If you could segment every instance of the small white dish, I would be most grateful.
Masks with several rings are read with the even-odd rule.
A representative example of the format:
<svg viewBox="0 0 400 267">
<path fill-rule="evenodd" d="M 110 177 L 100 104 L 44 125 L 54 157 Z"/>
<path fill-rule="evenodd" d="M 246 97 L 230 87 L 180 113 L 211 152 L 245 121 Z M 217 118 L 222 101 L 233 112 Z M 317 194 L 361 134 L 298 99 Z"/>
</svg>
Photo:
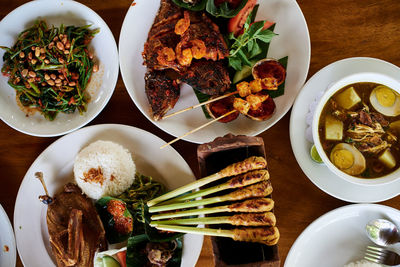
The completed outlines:
<svg viewBox="0 0 400 267">
<path fill-rule="evenodd" d="M 372 179 L 364 179 L 349 175 L 337 168 L 331 161 L 325 152 L 320 141 L 319 130 L 319 122 L 322 110 L 331 97 L 339 90 L 351 84 L 362 82 L 370 82 L 384 85 L 400 93 L 400 82 L 386 75 L 370 72 L 361 72 L 344 77 L 333 84 L 330 87 L 323 95 L 320 100 L 320 101 L 315 110 L 312 125 L 312 130 L 314 143 L 319 154 L 325 165 L 338 176 L 352 183 L 375 186 L 390 183 L 400 179 L 400 168 L 384 176 Z"/>
<path fill-rule="evenodd" d="M 38 171 L 43 172 L 45 181 L 51 196 L 60 191 L 65 183 L 73 181 L 73 165 L 75 157 L 82 148 L 97 140 L 108 140 L 120 144 L 130 151 L 138 172 L 148 175 L 161 182 L 169 189 L 173 189 L 191 182 L 195 179 L 191 169 L 182 157 L 171 146 L 160 151 L 159 147 L 165 142 L 151 133 L 134 127 L 115 124 L 102 124 L 84 128 L 62 137 L 53 143 L 41 153 L 28 170 L 19 188 L 14 211 L 14 224 L 18 251 L 24 266 L 55 267 L 55 262 L 51 249 L 46 221 L 47 207 L 38 200 L 38 196 L 45 194 L 41 184 L 33 174 Z M 187 234 L 184 238 L 183 254 L 181 266 L 194 266 L 201 251 L 204 236 Z"/>
<path fill-rule="evenodd" d="M 0 25 L 0 45 L 10 47 L 14 45 L 16 38 L 21 31 L 32 25 L 38 19 L 45 19 L 49 26 L 53 25 L 58 26 L 62 24 L 67 25 L 76 25 L 80 26 L 91 24 L 91 29 L 99 28 L 100 32 L 96 34 L 90 44 L 94 51 L 95 58 L 99 63 L 99 71 L 93 74 L 91 80 L 86 89 L 91 96 L 87 111 L 81 116 L 77 110 L 72 114 L 59 113 L 54 121 L 48 121 L 38 112 L 28 117 L 19 107 L 16 101 L 15 90 L 7 84 L 8 78 L 0 74 L 0 118 L 11 127 L 19 131 L 29 135 L 45 137 L 56 136 L 62 135 L 77 129 L 87 124 L 98 115 L 108 102 L 112 95 L 117 81 L 119 69 L 118 54 L 116 43 L 114 37 L 109 28 L 102 18 L 91 9 L 84 5 L 71 0 L 38 0 L 29 2 L 19 7 L 14 10 L 1 20 Z M 3 58 L 4 50 L 0 48 L 0 67 L 3 66 Z"/>
<path fill-rule="evenodd" d="M 16 249 L 14 233 L 12 226 L 8 217 L 5 211 L 1 205 L 0 206 L 0 261 L 0 266 L 16 266 Z"/>
<path fill-rule="evenodd" d="M 290 138 L 293 152 L 299 165 L 307 177 L 319 188 L 323 191 L 332 196 L 345 201 L 356 203 L 367 203 L 384 201 L 399 195 L 400 181 L 372 187 L 365 185 L 351 183 L 339 177 L 328 169 L 324 164 L 315 163 L 310 156 L 310 150 L 312 143 L 308 142 L 305 137 L 307 125 L 306 122 L 306 116 L 309 110 L 309 105 L 321 91 L 326 89 L 331 83 L 335 82 L 344 77 L 353 74 L 363 72 L 373 72 L 386 75 L 395 79 L 400 77 L 400 68 L 390 63 L 378 59 L 362 57 L 358 57 L 340 60 L 325 67 L 312 76 L 304 86 L 297 98 L 292 109 L 290 121 Z"/>
<path fill-rule="evenodd" d="M 279 34 L 273 38 L 269 48 L 268 57 L 279 59 L 288 56 L 287 74 L 284 95 L 274 99 L 276 106 L 276 111 L 269 120 L 260 122 L 249 119 L 243 116 L 229 123 L 214 123 L 201 130 L 184 137 L 184 140 L 196 143 L 203 143 L 213 141 L 216 137 L 231 133 L 237 135 L 249 135 L 254 136 L 268 129 L 281 119 L 291 107 L 307 76 L 310 59 L 310 40 L 307 25 L 300 8 L 295 0 L 271 0 L 267 1 L 259 1 L 260 6 L 255 20 L 267 20 L 276 22 L 275 32 Z M 160 0 L 136 0 L 134 5 L 130 7 L 125 17 L 120 34 L 119 47 L 120 65 L 122 77 L 127 90 L 134 103 L 149 120 L 162 130 L 176 137 L 184 134 L 211 120 L 205 118 L 201 108 L 194 109 L 164 120 L 153 121 L 150 112 L 149 104 L 145 92 L 144 76 L 146 71 L 141 54 L 149 32 L 160 4 Z M 199 103 L 190 86 L 184 84 L 181 88 L 181 95 L 173 110 L 168 112 L 171 113 Z"/>
<path fill-rule="evenodd" d="M 290 250 L 285 261 L 284 267 L 340 267 L 346 264 L 363 259 L 367 245 L 375 245 L 367 237 L 365 231 L 366 224 L 373 219 L 384 218 L 392 221 L 399 226 L 400 222 L 400 211 L 396 209 L 382 205 L 370 204 L 355 204 L 342 207 L 331 211 L 320 217 L 307 227 L 295 241 Z M 394 245 L 389 247 L 398 253 L 400 252 L 400 245 Z"/>
</svg>

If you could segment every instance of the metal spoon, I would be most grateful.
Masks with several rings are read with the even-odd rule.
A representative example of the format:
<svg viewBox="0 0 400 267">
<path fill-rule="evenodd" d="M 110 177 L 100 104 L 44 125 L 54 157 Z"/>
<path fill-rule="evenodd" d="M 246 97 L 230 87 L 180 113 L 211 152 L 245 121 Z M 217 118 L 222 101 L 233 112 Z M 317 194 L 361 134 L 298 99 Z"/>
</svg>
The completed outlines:
<svg viewBox="0 0 400 267">
<path fill-rule="evenodd" d="M 366 231 L 367 235 L 370 239 L 372 241 L 376 244 L 382 246 L 386 246 L 394 244 L 398 242 L 400 242 L 400 235 L 396 225 L 389 221 L 384 219 L 377 219 L 369 222 L 366 226 Z"/>
</svg>

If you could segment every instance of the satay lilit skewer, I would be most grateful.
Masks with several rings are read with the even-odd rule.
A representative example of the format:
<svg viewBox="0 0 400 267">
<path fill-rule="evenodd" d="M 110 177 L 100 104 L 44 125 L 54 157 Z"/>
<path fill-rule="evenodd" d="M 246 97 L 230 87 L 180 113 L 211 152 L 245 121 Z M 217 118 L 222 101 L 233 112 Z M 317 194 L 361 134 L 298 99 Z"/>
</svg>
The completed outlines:
<svg viewBox="0 0 400 267">
<path fill-rule="evenodd" d="M 266 168 L 267 164 L 266 160 L 262 157 L 252 156 L 240 162 L 234 163 L 226 167 L 218 172 L 198 180 L 176 189 L 158 197 L 147 202 L 147 206 L 151 207 L 161 202 L 175 197 L 184 193 L 200 187 L 212 182 L 220 179 L 226 177 L 235 176 L 253 170 L 263 169 Z"/>
<path fill-rule="evenodd" d="M 242 187 L 256 183 L 266 180 L 270 178 L 268 170 L 254 170 L 237 176 L 222 184 L 217 185 L 209 188 L 204 189 L 181 196 L 162 203 L 162 205 L 174 203 L 192 199 L 206 196 L 213 193 L 228 189 L 233 189 Z"/>
<path fill-rule="evenodd" d="M 211 214 L 225 212 L 249 212 L 247 213 L 256 212 L 264 212 L 271 211 L 274 206 L 274 201 L 270 198 L 256 198 L 238 202 L 227 205 L 212 207 L 197 209 L 192 209 L 181 211 L 156 214 L 150 217 L 153 220 L 157 220 L 169 218 L 173 218 L 189 216 Z"/>
<path fill-rule="evenodd" d="M 208 217 L 195 218 L 179 219 L 170 220 L 152 221 L 149 226 L 157 227 L 159 225 L 166 225 L 164 224 L 173 225 L 195 225 L 202 224 L 206 225 L 217 224 L 228 224 L 238 226 L 276 226 L 276 219 L 275 215 L 271 212 L 265 212 L 263 213 L 244 213 L 236 214 L 228 216 Z"/>
<path fill-rule="evenodd" d="M 265 197 L 272 193 L 273 188 L 269 180 L 265 181 L 242 188 L 225 195 L 208 198 L 206 198 L 199 200 L 186 202 L 182 202 L 165 205 L 149 207 L 149 212 L 151 213 L 180 209 L 189 208 L 203 205 L 207 205 L 226 201 L 230 201 L 241 200 L 251 198 L 261 197 Z"/>
<path fill-rule="evenodd" d="M 156 228 L 160 230 L 177 232 L 186 233 L 206 235 L 212 236 L 227 237 L 231 238 L 236 241 L 253 242 L 260 243 L 271 246 L 277 244 L 280 237 L 278 228 L 274 226 L 271 227 L 238 228 L 227 230 L 222 229 L 202 228 L 192 227 L 188 226 L 166 225 L 157 225 Z"/>
<path fill-rule="evenodd" d="M 238 93 L 241 97 L 245 97 L 253 93 L 253 94 L 259 92 L 264 89 L 271 90 L 277 90 L 277 79 L 272 77 L 268 77 L 263 79 L 257 79 L 249 83 L 243 82 L 237 84 L 237 90 L 218 97 L 209 99 L 209 100 L 189 107 L 170 114 L 163 117 L 165 119 L 179 114 L 213 102 L 229 97 Z M 262 84 L 264 86 L 261 86 L 261 82 Z"/>
</svg>

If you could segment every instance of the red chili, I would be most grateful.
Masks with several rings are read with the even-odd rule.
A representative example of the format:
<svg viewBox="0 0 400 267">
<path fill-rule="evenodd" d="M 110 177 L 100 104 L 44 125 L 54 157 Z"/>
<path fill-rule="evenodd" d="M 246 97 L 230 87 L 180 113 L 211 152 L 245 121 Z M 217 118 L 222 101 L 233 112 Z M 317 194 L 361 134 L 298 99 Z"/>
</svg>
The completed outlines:
<svg viewBox="0 0 400 267">
<path fill-rule="evenodd" d="M 75 104 L 76 102 L 74 98 L 75 97 L 71 97 L 68 103 L 68 105 Z"/>
</svg>

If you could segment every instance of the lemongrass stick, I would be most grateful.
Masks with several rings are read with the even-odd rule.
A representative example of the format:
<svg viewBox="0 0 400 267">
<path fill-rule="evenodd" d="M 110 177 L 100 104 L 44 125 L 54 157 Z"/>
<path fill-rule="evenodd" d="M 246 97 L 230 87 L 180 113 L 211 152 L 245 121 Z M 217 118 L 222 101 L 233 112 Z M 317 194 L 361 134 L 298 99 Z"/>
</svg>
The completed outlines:
<svg viewBox="0 0 400 267">
<path fill-rule="evenodd" d="M 160 230 L 178 232 L 185 233 L 206 235 L 211 236 L 228 237 L 238 241 L 252 242 L 256 242 L 268 245 L 273 245 L 277 244 L 280 236 L 278 228 L 274 226 L 272 227 L 237 228 L 229 230 L 206 228 L 200 228 L 188 226 L 166 225 L 157 225 L 156 228 Z"/>
<path fill-rule="evenodd" d="M 266 212 L 264 213 L 244 213 L 236 214 L 229 216 L 209 217 L 178 219 L 171 220 L 153 221 L 149 225 L 154 226 L 165 224 L 182 225 L 187 225 L 208 224 L 206 225 L 215 224 L 227 224 L 239 226 L 276 226 L 276 219 L 275 215 L 271 212 Z"/>
<path fill-rule="evenodd" d="M 178 111 L 165 116 L 162 118 L 165 119 L 179 114 L 190 110 L 195 108 L 200 107 L 207 104 L 220 100 L 238 93 L 237 91 L 229 93 L 228 93 L 224 95 L 214 98 L 212 98 L 207 101 L 194 105 L 184 109 Z"/>
<path fill-rule="evenodd" d="M 198 127 L 188 132 L 183 135 L 178 137 L 164 145 L 159 148 L 162 149 L 183 138 L 195 132 L 200 130 L 217 121 L 225 117 L 226 117 L 235 112 L 237 112 L 237 110 L 231 110 L 223 115 Z"/>
<path fill-rule="evenodd" d="M 256 198 L 254 199 L 250 199 L 240 202 L 236 202 L 229 205 L 197 209 L 191 209 L 183 211 L 156 214 L 150 217 L 153 221 L 162 219 L 182 217 L 189 216 L 211 214 L 225 212 L 264 212 L 271 211 L 274 206 L 274 201 L 270 198 Z"/>
<path fill-rule="evenodd" d="M 257 157 L 253 156 L 246 159 L 240 162 L 235 163 L 230 165 L 218 172 L 193 182 L 174 190 L 167 193 L 147 202 L 148 207 L 153 206 L 161 202 L 172 198 L 194 189 L 215 181 L 222 178 L 232 176 L 239 175 L 239 174 L 247 172 L 251 170 L 261 169 L 265 168 L 267 164 L 265 159 L 262 157 Z"/>
<path fill-rule="evenodd" d="M 257 170 L 249 172 L 237 176 L 222 184 L 212 187 L 204 189 L 171 199 L 170 201 L 164 202 L 162 203 L 163 205 L 168 204 L 179 202 L 209 195 L 223 190 L 230 189 L 238 188 L 242 187 L 263 181 L 269 179 L 269 172 L 266 170 Z"/>
<path fill-rule="evenodd" d="M 212 204 L 220 202 L 238 200 L 255 197 L 264 197 L 272 193 L 272 186 L 269 180 L 262 182 L 245 187 L 237 190 L 225 195 L 208 198 L 203 199 L 194 201 L 174 203 L 172 204 L 156 206 L 149 207 L 149 212 L 152 213 L 171 210 L 181 209 L 199 206 Z"/>
</svg>

